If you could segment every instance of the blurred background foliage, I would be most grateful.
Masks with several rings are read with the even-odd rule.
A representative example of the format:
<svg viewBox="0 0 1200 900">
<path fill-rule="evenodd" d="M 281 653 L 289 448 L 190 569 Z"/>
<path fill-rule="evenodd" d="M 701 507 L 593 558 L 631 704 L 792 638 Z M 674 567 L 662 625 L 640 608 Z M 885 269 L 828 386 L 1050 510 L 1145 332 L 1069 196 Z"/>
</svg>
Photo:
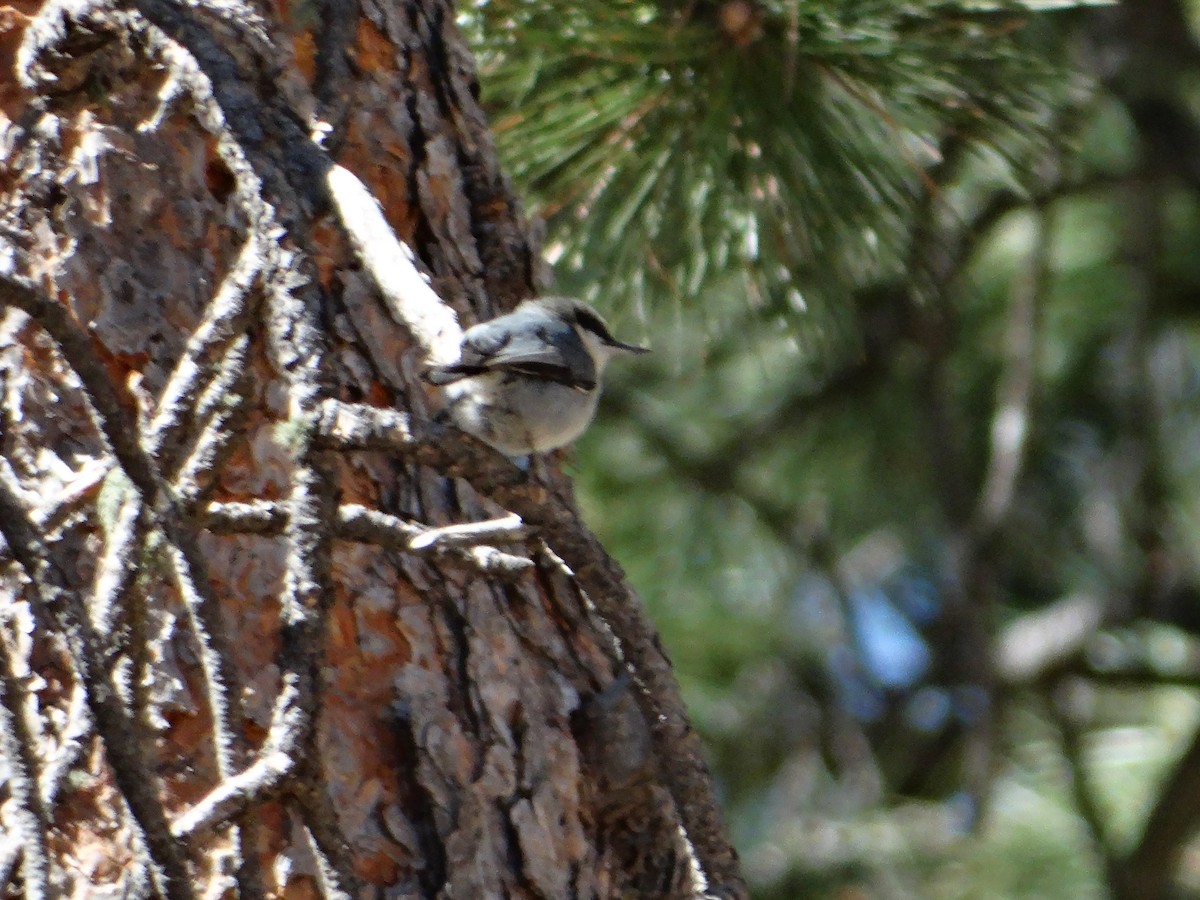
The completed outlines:
<svg viewBox="0 0 1200 900">
<path fill-rule="evenodd" d="M 651 603 L 712 756 L 756 898 L 1200 898 L 1200 198 L 1200 0 L 1129 0 L 1123 4 L 906 0 L 487 0 L 461 12 L 479 53 L 483 91 L 509 168 L 532 213 L 544 217 L 556 288 L 593 299 L 628 340 L 651 340 L 655 355 L 615 371 L 602 422 L 580 444 L 575 471 L 593 523 Z"/>
</svg>

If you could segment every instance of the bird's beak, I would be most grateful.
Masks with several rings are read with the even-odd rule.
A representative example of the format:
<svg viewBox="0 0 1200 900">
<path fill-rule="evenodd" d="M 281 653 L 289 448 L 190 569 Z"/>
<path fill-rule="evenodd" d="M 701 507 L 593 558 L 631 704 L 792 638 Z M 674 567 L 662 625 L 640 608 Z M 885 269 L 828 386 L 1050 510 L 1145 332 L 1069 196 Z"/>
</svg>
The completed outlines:
<svg viewBox="0 0 1200 900">
<path fill-rule="evenodd" d="M 608 344 L 615 349 L 638 355 L 645 354 L 651 352 L 650 348 L 633 345 L 614 340 Z"/>
</svg>

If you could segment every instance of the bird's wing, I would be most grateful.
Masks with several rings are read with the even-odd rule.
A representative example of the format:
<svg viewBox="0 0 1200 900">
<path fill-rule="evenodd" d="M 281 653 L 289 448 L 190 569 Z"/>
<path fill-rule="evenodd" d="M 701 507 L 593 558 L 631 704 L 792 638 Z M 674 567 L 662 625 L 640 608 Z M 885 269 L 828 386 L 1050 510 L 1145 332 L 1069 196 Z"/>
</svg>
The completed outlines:
<svg viewBox="0 0 1200 900">
<path fill-rule="evenodd" d="M 550 320 L 516 331 L 501 319 L 475 325 L 464 334 L 459 362 L 433 371 L 429 378 L 438 384 L 491 371 L 508 371 L 541 378 L 585 390 L 594 389 L 596 381 L 595 366 L 575 330 L 565 323 Z"/>
</svg>

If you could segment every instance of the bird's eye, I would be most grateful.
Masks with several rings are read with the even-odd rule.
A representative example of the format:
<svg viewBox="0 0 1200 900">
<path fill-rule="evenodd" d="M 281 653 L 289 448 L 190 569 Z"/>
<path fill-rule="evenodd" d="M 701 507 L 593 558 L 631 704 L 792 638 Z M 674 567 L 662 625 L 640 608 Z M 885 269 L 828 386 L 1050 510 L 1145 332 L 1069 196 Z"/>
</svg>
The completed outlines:
<svg viewBox="0 0 1200 900">
<path fill-rule="evenodd" d="M 596 315 L 586 310 L 578 310 L 576 313 L 576 322 L 582 328 L 595 334 L 606 341 L 612 341 L 613 339 L 604 322 Z"/>
</svg>

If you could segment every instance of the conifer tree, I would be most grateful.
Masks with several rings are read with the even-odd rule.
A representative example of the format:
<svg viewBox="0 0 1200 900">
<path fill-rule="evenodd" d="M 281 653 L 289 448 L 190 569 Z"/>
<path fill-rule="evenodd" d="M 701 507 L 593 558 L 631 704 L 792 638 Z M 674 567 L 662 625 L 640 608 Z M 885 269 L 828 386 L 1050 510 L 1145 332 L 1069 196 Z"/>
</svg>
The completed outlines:
<svg viewBox="0 0 1200 900">
<path fill-rule="evenodd" d="M 1107 889 L 1122 900 L 1164 898 L 1191 876 L 1184 853 L 1200 807 L 1197 738 L 1185 729 L 1124 833 L 1114 826 L 1093 762 L 1108 722 L 1153 733 L 1162 684 L 1195 684 L 1195 617 L 1193 339 L 1196 135 L 1191 90 L 1200 54 L 1180 0 L 1141 0 L 1113 10 L 1051 0 L 567 2 L 253 4 L 242 0 L 45 0 L 11 8 L 0 31 L 0 224 L 0 537 L 1 890 L 15 896 L 745 897 L 868 896 L 1002 896 L 1035 872 L 1039 898 Z M 588 436 L 578 466 L 565 454 L 522 469 L 441 423 L 421 366 L 452 353 L 461 329 L 554 285 L 649 333 L 658 352 L 610 392 L 607 431 Z M 1050 742 L 1063 782 L 1035 788 L 1080 822 L 1009 854 L 992 805 L 1034 747 Z M 668 648 L 718 769 L 716 784 L 683 705 Z M 631 570 L 630 579 L 586 527 L 593 520 Z M 730 811 L 748 880 L 717 807 Z M 632 583 L 649 592 L 666 648 Z M 566 466 L 587 488 L 582 515 Z M 1138 686 L 1130 704 L 1109 683 Z"/>
</svg>

